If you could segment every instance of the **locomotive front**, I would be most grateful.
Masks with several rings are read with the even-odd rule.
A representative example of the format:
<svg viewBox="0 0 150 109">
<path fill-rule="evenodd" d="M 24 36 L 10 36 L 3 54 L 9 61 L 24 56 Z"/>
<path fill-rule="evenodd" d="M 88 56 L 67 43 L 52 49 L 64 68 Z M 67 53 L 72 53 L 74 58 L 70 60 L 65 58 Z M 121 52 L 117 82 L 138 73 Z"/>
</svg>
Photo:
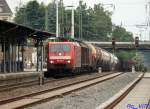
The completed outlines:
<svg viewBox="0 0 150 109">
<path fill-rule="evenodd" d="M 69 42 L 49 42 L 48 45 L 48 53 L 47 66 L 47 70 L 50 71 L 59 71 L 59 72 L 64 70 L 68 70 L 72 68 L 73 58 L 73 47 L 71 43 Z"/>
</svg>

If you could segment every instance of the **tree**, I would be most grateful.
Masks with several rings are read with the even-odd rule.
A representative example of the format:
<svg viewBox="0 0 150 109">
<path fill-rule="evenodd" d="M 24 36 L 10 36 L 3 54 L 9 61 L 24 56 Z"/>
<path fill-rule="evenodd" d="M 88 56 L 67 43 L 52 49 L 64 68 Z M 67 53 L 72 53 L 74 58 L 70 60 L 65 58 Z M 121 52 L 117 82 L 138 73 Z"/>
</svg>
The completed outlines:
<svg viewBox="0 0 150 109">
<path fill-rule="evenodd" d="M 45 18 L 45 7 L 42 2 L 42 4 L 40 4 L 35 0 L 33 1 L 31 1 L 26 4 L 28 5 L 25 5 L 22 7 L 18 9 L 17 10 L 14 20 L 16 23 L 23 24 L 26 26 L 27 26 L 37 29 L 44 30 L 44 28 L 45 24 L 44 26 Z"/>
<path fill-rule="evenodd" d="M 133 34 L 127 31 L 126 30 L 125 28 L 118 26 L 114 26 L 114 29 L 112 33 L 112 37 L 113 37 L 118 41 L 124 41 L 122 42 L 129 41 L 133 41 L 134 39 L 133 38 Z"/>
<path fill-rule="evenodd" d="M 56 3 L 55 5 L 56 1 L 54 0 L 50 3 L 49 3 L 47 7 L 46 6 L 48 13 L 48 31 L 51 32 L 55 33 L 56 31 Z M 65 10 L 64 5 L 62 1 L 62 0 L 58 3 L 59 13 L 58 12 L 59 16 L 59 25 L 60 29 L 59 27 L 60 31 L 59 29 L 60 35 L 61 36 L 63 36 L 64 32 L 64 19 L 65 21 L 64 16 L 64 12 Z"/>
<path fill-rule="evenodd" d="M 101 4 L 96 4 L 95 3 L 94 8 L 88 7 L 87 6 L 85 2 L 80 1 L 78 6 L 75 10 L 75 38 L 80 38 L 84 40 L 103 41 L 107 41 L 111 39 L 113 37 L 107 37 L 112 35 L 114 37 L 119 41 L 129 41 L 133 40 L 132 33 L 126 31 L 124 27 L 114 26 L 114 29 L 112 33 L 112 28 L 111 13 L 107 11 L 106 12 Z M 40 4 L 35 0 L 29 2 L 25 5 L 17 9 L 16 15 L 14 19 L 15 22 L 27 26 L 31 27 L 35 29 L 46 30 L 55 33 L 56 31 L 56 4 L 55 0 L 54 0 L 46 6 L 45 7 L 43 3 Z M 63 0 L 60 0 L 59 5 L 59 26 L 60 36 L 66 36 L 70 37 L 71 35 L 71 10 L 66 10 L 62 1 Z"/>
<path fill-rule="evenodd" d="M 128 52 L 126 51 L 118 51 L 120 52 L 116 52 L 118 53 L 116 54 L 119 59 L 127 61 L 129 60 L 133 60 L 133 59 L 136 55 L 135 51 Z"/>
<path fill-rule="evenodd" d="M 26 11 L 26 7 L 24 6 L 20 7 L 22 8 L 16 8 L 16 14 L 14 20 L 16 23 L 20 24 L 24 24 L 25 26 L 26 18 L 26 13 L 25 15 Z"/>
<path fill-rule="evenodd" d="M 143 70 L 144 66 L 144 57 L 141 53 L 137 53 L 134 57 L 133 59 L 135 62 L 135 66 L 137 71 L 139 71 Z"/>
<path fill-rule="evenodd" d="M 127 51 L 123 51 L 123 50 L 116 53 L 116 54 L 120 61 L 122 69 L 123 68 L 125 67 L 126 70 L 126 66 L 130 67 L 130 71 L 131 69 L 132 66 L 130 65 L 134 65 L 137 71 L 142 71 L 144 68 L 144 57 L 141 53 L 137 52 L 134 50 L 133 50 L 129 52 Z"/>
<path fill-rule="evenodd" d="M 105 12 L 104 9 L 101 5 L 102 4 L 97 4 L 99 5 L 95 5 L 94 8 L 94 12 L 93 19 L 94 19 L 92 24 L 93 24 L 94 31 L 97 35 L 98 34 L 99 37 L 96 37 L 100 39 L 98 40 L 104 41 L 108 40 L 108 37 L 107 37 L 112 31 L 112 24 L 110 16 L 110 12 L 109 14 L 106 10 Z"/>
<path fill-rule="evenodd" d="M 86 3 L 83 3 L 81 0 L 79 4 L 79 5 L 76 10 L 76 16 L 77 16 L 75 21 L 77 22 L 75 22 L 76 26 L 75 29 L 77 30 L 76 37 L 82 36 L 82 39 L 87 40 L 97 40 L 101 41 L 108 40 L 108 34 L 110 34 L 112 29 L 112 24 L 110 16 L 110 13 L 106 11 L 104 11 L 104 9 L 101 4 L 95 5 L 94 8 L 89 7 L 88 9 Z"/>
<path fill-rule="evenodd" d="M 48 4 L 47 8 L 48 12 L 48 31 L 51 32 L 55 33 L 56 31 L 56 9 L 55 0 L 53 1 L 52 2 Z"/>
</svg>

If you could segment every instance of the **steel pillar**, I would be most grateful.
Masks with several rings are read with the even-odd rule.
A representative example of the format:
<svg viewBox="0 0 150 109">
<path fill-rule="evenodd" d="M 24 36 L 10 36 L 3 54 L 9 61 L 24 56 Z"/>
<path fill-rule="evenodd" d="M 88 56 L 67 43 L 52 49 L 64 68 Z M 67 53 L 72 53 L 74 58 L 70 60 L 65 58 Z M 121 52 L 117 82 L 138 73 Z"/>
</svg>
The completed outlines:
<svg viewBox="0 0 150 109">
<path fill-rule="evenodd" d="M 20 71 L 21 70 L 20 65 L 20 54 L 19 53 L 20 49 L 20 45 L 18 43 L 17 50 L 17 61 L 18 59 L 17 67 L 17 71 Z"/>
<path fill-rule="evenodd" d="M 17 72 L 17 66 L 16 53 L 16 41 L 13 45 L 12 43 L 12 72 Z"/>
<path fill-rule="evenodd" d="M 11 57 L 12 51 L 12 45 L 9 41 L 9 61 L 8 59 L 9 63 L 9 72 L 13 71 L 12 70 L 12 55 Z"/>
<path fill-rule="evenodd" d="M 15 70 L 14 68 L 15 72 L 17 72 L 17 57 L 16 59 L 17 55 L 16 57 L 17 53 L 17 48 L 16 43 L 15 41 L 14 48 L 14 63 L 15 65 L 14 66 Z"/>
<path fill-rule="evenodd" d="M 41 73 L 43 70 L 43 42 L 41 40 Z"/>
<path fill-rule="evenodd" d="M 39 40 L 37 40 L 37 66 L 36 70 L 38 73 L 39 69 Z"/>
<path fill-rule="evenodd" d="M 2 60 L 0 59 L 0 74 L 2 71 Z M 2 50 L 2 45 L 0 41 L 0 56 L 1 56 Z M 3 57 L 0 57 L 1 58 Z"/>
<path fill-rule="evenodd" d="M 24 45 L 20 46 L 23 48 L 21 48 L 22 60 L 22 69 L 20 70 L 24 71 Z"/>
<path fill-rule="evenodd" d="M 3 72 L 6 73 L 6 57 L 5 59 L 6 53 L 6 44 L 5 46 L 6 42 L 4 37 L 3 44 Z"/>
</svg>

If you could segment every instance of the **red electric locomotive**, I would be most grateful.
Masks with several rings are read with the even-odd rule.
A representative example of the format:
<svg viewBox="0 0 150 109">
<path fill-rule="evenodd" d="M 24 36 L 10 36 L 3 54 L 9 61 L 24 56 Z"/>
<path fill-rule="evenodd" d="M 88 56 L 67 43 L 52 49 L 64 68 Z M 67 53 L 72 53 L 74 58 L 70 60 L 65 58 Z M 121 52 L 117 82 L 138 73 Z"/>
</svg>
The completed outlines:
<svg viewBox="0 0 150 109">
<path fill-rule="evenodd" d="M 80 70 L 79 69 L 81 66 L 81 49 L 79 44 L 75 42 L 48 42 L 48 55 L 47 64 L 47 68 L 50 73 L 54 73 L 53 72 L 56 74 L 55 72 L 60 73 L 67 71 L 66 72 L 72 71 L 70 72 L 72 72 L 76 70 L 76 69 Z"/>
</svg>

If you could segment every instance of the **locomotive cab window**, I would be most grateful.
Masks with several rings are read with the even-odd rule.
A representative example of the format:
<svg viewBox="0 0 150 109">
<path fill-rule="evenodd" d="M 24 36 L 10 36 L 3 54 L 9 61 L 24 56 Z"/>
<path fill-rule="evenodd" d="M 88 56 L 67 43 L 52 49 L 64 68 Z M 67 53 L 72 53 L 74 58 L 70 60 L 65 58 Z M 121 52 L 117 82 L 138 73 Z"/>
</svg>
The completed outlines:
<svg viewBox="0 0 150 109">
<path fill-rule="evenodd" d="M 66 44 L 52 44 L 54 45 L 50 45 L 50 51 L 53 52 L 69 52 L 70 50 L 70 45 Z"/>
</svg>

